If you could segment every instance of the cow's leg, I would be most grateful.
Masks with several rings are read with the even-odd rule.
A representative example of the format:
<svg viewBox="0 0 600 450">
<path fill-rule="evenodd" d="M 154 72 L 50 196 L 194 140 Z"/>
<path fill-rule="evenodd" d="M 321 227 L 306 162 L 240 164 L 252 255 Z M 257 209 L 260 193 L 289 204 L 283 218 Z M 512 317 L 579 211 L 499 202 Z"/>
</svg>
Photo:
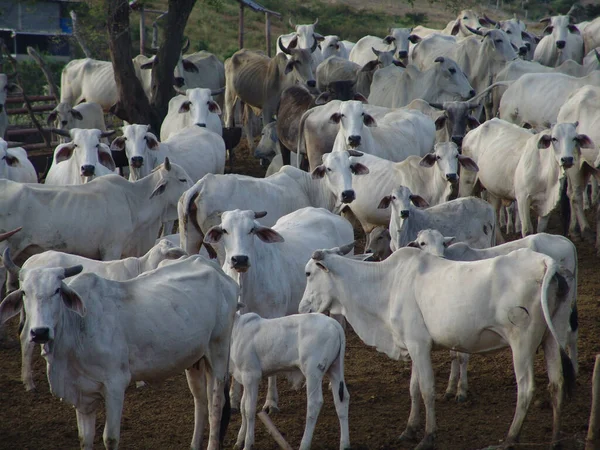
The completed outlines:
<svg viewBox="0 0 600 450">
<path fill-rule="evenodd" d="M 85 414 L 76 409 L 76 414 L 78 430 L 78 434 L 80 442 L 80 446 L 81 450 L 92 450 L 95 433 L 96 412 Z"/>
<path fill-rule="evenodd" d="M 591 209 L 592 205 L 596 205 L 598 203 L 599 195 L 598 183 L 597 179 L 593 176 L 590 178 L 591 190 L 591 199 L 589 207 L 590 207 Z"/>
<path fill-rule="evenodd" d="M 212 386 L 212 403 L 209 403 L 209 422 L 210 426 L 209 433 L 209 440 L 207 450 L 220 450 L 220 431 L 221 417 L 224 405 L 225 398 L 224 394 L 225 380 L 225 374 L 213 367 L 213 371 L 207 371 L 207 378 L 208 386 Z"/>
<path fill-rule="evenodd" d="M 124 399 L 125 390 L 130 381 L 128 380 L 123 386 L 112 386 L 107 388 L 105 392 L 105 400 L 106 418 L 103 439 L 106 450 L 118 450 L 119 442 L 121 421 Z"/>
<path fill-rule="evenodd" d="M 350 449 L 349 426 L 348 420 L 349 414 L 349 395 L 344 378 L 343 369 L 343 361 L 339 361 L 340 357 L 333 363 L 328 372 L 332 389 L 333 398 L 337 415 L 340 423 L 340 450 Z"/>
<path fill-rule="evenodd" d="M 242 396 L 242 385 L 233 378 L 230 389 L 230 399 L 231 403 L 232 411 L 241 411 L 240 403 Z"/>
<path fill-rule="evenodd" d="M 200 450 L 202 447 L 202 441 L 206 420 L 206 414 L 208 410 L 207 380 L 206 373 L 206 367 L 204 361 L 200 361 L 198 368 L 191 367 L 185 371 L 189 388 L 194 398 L 194 430 L 191 445 L 191 450 Z"/>
<path fill-rule="evenodd" d="M 413 347 L 412 351 L 409 350 L 411 358 L 418 367 L 419 381 L 419 386 L 425 407 L 426 415 L 425 436 L 414 450 L 422 450 L 433 449 L 437 430 L 435 411 L 435 382 L 430 353 L 430 346 L 420 343 Z"/>
<path fill-rule="evenodd" d="M 235 446 L 234 444 L 234 449 L 238 450 L 244 447 L 245 438 L 247 431 L 247 425 L 248 425 L 245 407 L 245 403 L 247 400 L 247 395 L 243 395 L 242 394 L 241 400 L 241 404 L 239 405 L 241 417 L 241 426 L 237 438 Z M 245 394 L 246 390 L 244 388 L 244 394 Z M 240 386 L 242 384 L 238 383 Z M 234 379 L 234 383 L 236 382 Z"/>
<path fill-rule="evenodd" d="M 300 450 L 310 450 L 312 439 L 317 420 L 323 403 L 322 382 L 322 376 L 316 375 L 323 373 L 316 367 L 311 367 L 306 369 L 306 381 L 307 403 L 306 420 L 305 429 L 300 446 Z"/>
<path fill-rule="evenodd" d="M 255 420 L 258 395 L 258 387 L 260 380 L 259 378 L 252 376 L 250 377 L 244 377 L 243 380 L 244 391 L 242 399 L 242 406 L 244 413 L 246 416 L 246 430 L 244 444 L 244 449 L 248 450 L 252 449 L 254 442 Z M 240 436 L 238 436 L 238 444 L 239 440 Z"/>
<path fill-rule="evenodd" d="M 573 364 L 576 376 L 578 373 L 578 353 L 577 348 L 578 332 L 578 328 L 577 307 L 574 303 L 572 310 L 570 311 L 569 328 L 567 335 L 567 340 L 566 345 L 569 356 Z"/>
<path fill-rule="evenodd" d="M 269 414 L 277 413 L 280 411 L 278 407 L 278 394 L 276 380 L 276 376 L 272 376 L 268 378 L 268 385 L 267 398 L 265 403 L 262 409 Z"/>
<path fill-rule="evenodd" d="M 508 221 L 507 215 L 508 217 L 507 208 L 503 206 L 500 210 L 498 217 L 498 222 L 501 227 L 506 227 L 507 234 L 509 232 L 508 229 L 508 224 L 507 219 Z"/>
<path fill-rule="evenodd" d="M 519 216 L 521 224 L 521 233 L 522 237 L 526 237 L 528 235 L 533 234 L 533 228 L 530 216 L 530 203 L 526 195 L 517 197 L 517 201 Z"/>
<path fill-rule="evenodd" d="M 413 359 L 411 373 L 410 386 L 411 408 L 406 429 L 404 431 L 400 436 L 400 440 L 408 440 L 412 441 L 416 439 L 417 435 L 417 430 L 420 424 L 420 393 L 418 369 Z"/>
<path fill-rule="evenodd" d="M 447 388 L 445 394 L 445 399 L 449 400 L 455 397 L 456 394 L 459 375 L 459 369 L 458 354 L 456 351 L 450 350 L 451 364 L 451 369 Z"/>
<path fill-rule="evenodd" d="M 226 83 L 225 100 L 225 125 L 227 128 L 231 128 L 235 126 L 235 122 L 234 111 L 236 100 L 236 95 L 234 91 L 233 86 L 230 86 L 229 83 Z M 230 82 L 233 83 L 233 81 Z"/>
<path fill-rule="evenodd" d="M 174 225 L 174 221 L 168 221 L 163 223 L 162 231 L 160 237 L 163 237 L 172 234 L 173 229 Z"/>
<path fill-rule="evenodd" d="M 506 232 L 509 233 L 513 233 L 516 231 L 515 222 L 514 217 L 515 219 L 515 208 L 516 202 L 512 202 L 511 205 L 504 208 L 506 213 Z"/>
<path fill-rule="evenodd" d="M 468 377 L 467 373 L 469 358 L 469 354 L 458 352 L 457 355 L 458 364 L 460 368 L 460 377 L 458 385 L 458 389 L 456 397 L 456 402 L 464 402 L 467 400 L 468 386 Z"/>
<path fill-rule="evenodd" d="M 538 219 L 537 229 L 537 233 L 541 233 L 546 231 L 548 224 L 550 215 L 549 214 L 545 216 L 539 216 Z"/>
<path fill-rule="evenodd" d="M 100 249 L 100 261 L 109 261 L 121 259 L 123 249 L 120 244 L 115 244 L 117 245 L 112 245 L 102 249 Z"/>
<path fill-rule="evenodd" d="M 533 357 L 537 346 L 533 345 L 529 345 L 525 342 L 517 342 L 511 346 L 513 354 L 513 361 L 518 393 L 517 403 L 514 417 L 509 430 L 505 443 L 508 446 L 518 442 L 521 428 L 534 393 L 534 376 Z"/>
<path fill-rule="evenodd" d="M 561 416 L 563 401 L 564 381 L 562 371 L 560 352 L 556 340 L 550 335 L 545 338 L 543 345 L 549 380 L 548 388 L 551 398 L 553 410 L 553 431 L 552 436 L 553 446 L 558 446 L 558 442 L 560 438 L 560 430 Z"/>
</svg>

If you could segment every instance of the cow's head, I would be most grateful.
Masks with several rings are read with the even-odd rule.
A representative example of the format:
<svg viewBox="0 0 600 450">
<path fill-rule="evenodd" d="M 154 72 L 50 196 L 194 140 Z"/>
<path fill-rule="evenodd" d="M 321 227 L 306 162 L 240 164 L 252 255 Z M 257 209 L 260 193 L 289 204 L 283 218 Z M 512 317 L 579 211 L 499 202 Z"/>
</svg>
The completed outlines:
<svg viewBox="0 0 600 450">
<path fill-rule="evenodd" d="M 321 52 L 324 60 L 332 56 L 340 56 L 342 53 L 343 45 L 339 37 L 335 35 L 329 35 L 324 37 L 324 38 L 320 45 L 321 47 Z"/>
<path fill-rule="evenodd" d="M 590 138 L 584 134 L 578 134 L 576 130 L 578 123 L 561 123 L 553 126 L 549 133 L 545 132 L 536 135 L 538 149 L 552 149 L 554 158 L 559 166 L 566 170 L 576 164 L 579 164 L 581 160 L 581 148 L 594 148 L 594 144 Z"/>
<path fill-rule="evenodd" d="M 113 140 L 111 144 L 111 150 L 116 151 L 125 151 L 130 165 L 130 181 L 135 181 L 146 176 L 160 163 L 159 142 L 155 135 L 149 131 L 149 125 L 144 125 L 135 124 L 122 127 L 123 135 Z"/>
<path fill-rule="evenodd" d="M 212 96 L 220 94 L 220 90 L 214 92 L 209 89 L 203 88 L 195 88 L 184 91 L 176 90 L 181 95 L 185 95 L 186 99 L 181 104 L 178 112 L 181 114 L 189 114 L 191 118 L 191 123 L 201 127 L 206 127 L 210 113 L 220 115 L 221 111 L 219 106 L 216 102 L 212 100 Z"/>
<path fill-rule="evenodd" d="M 73 321 L 76 314 L 82 317 L 86 315 L 86 308 L 80 295 L 68 286 L 64 280 L 80 273 L 84 269 L 81 265 L 65 268 L 50 268 L 22 270 L 11 261 L 9 248 L 3 253 L 3 260 L 5 268 L 19 279 L 19 289 L 6 296 L 0 305 L 0 324 L 2 324 L 25 308 L 27 315 L 26 329 L 22 331 L 23 335 L 28 341 L 43 345 L 43 357 L 51 357 L 54 345 L 54 340 L 57 336 L 58 328 L 63 320 Z"/>
<path fill-rule="evenodd" d="M 276 231 L 268 227 L 264 227 L 256 220 L 265 216 L 267 212 L 244 211 L 238 209 L 222 213 L 221 218 L 221 225 L 214 226 L 207 231 L 204 240 L 205 243 L 215 244 L 222 241 L 226 251 L 225 263 L 234 270 L 239 273 L 243 273 L 249 270 L 256 257 L 256 253 L 254 249 L 257 238 L 261 241 L 268 244 L 274 243 L 283 242 L 284 238 Z"/>
<path fill-rule="evenodd" d="M 355 149 L 359 148 L 363 142 L 363 135 L 367 133 L 366 127 L 376 127 L 377 123 L 373 117 L 365 111 L 364 104 L 360 101 L 353 100 L 351 101 L 341 102 L 338 111 L 330 116 L 330 123 L 339 124 L 338 136 L 335 140 L 342 138 L 345 144 L 350 148 Z"/>
<path fill-rule="evenodd" d="M 434 148 L 434 152 L 426 155 L 420 160 L 420 165 L 424 167 L 432 167 L 437 164 L 437 173 L 446 181 L 451 184 L 456 185 L 459 179 L 458 168 L 459 163 L 465 170 L 476 171 L 480 170 L 474 160 L 467 156 L 461 155 L 456 144 L 452 142 L 445 142 L 443 143 L 437 143 Z"/>
<path fill-rule="evenodd" d="M 415 44 L 422 40 L 420 37 L 411 33 L 413 28 L 390 28 L 387 36 L 383 40 L 384 43 L 395 47 L 394 56 L 405 64 L 408 64 L 409 42 Z"/>
<path fill-rule="evenodd" d="M 68 131 L 57 129 L 52 130 L 57 134 L 71 138 L 71 142 L 58 145 L 54 152 L 54 165 L 74 158 L 74 164 L 79 168 L 81 177 L 89 181 L 97 176 L 97 169 L 100 164 L 112 171 L 115 171 L 116 166 L 109 148 L 106 144 L 101 143 L 102 138 L 111 136 L 116 131 L 103 131 L 96 129 L 82 129 L 74 128 Z"/>
<path fill-rule="evenodd" d="M 260 141 L 256 147 L 254 154 L 255 158 L 266 159 L 270 161 L 275 157 L 278 152 L 277 122 L 270 122 L 269 124 L 265 125 L 262 131 Z"/>
<path fill-rule="evenodd" d="M 18 86 L 15 84 L 10 82 L 10 79 L 17 75 L 13 74 L 8 75 L 0 72 L 0 113 L 4 112 L 5 105 L 7 98 L 8 94 L 13 92 L 17 90 Z"/>
<path fill-rule="evenodd" d="M 473 109 L 477 108 L 480 104 L 473 102 L 445 102 L 442 104 L 431 102 L 430 106 L 444 111 L 444 113 L 435 120 L 436 130 L 440 130 L 446 127 L 449 137 L 461 149 L 463 139 L 468 129 L 474 129 L 481 124 L 471 113 Z"/>
<path fill-rule="evenodd" d="M 425 230 L 421 230 L 414 241 L 408 244 L 409 247 L 414 247 L 436 256 L 444 257 L 444 252 L 447 247 L 454 242 L 455 238 L 453 237 L 444 237 L 438 230 L 430 229 Z"/>
<path fill-rule="evenodd" d="M 572 16 L 565 15 L 563 16 L 554 16 L 541 19 L 539 22 L 548 24 L 542 34 L 546 36 L 551 35 L 555 45 L 558 50 L 564 49 L 569 38 L 569 34 L 574 34 L 581 35 L 580 30 L 573 24 L 574 20 Z"/>
<path fill-rule="evenodd" d="M 177 213 L 178 201 L 185 191 L 191 187 L 193 183 L 184 169 L 180 166 L 171 162 L 167 156 L 163 164 L 159 165 L 152 171 L 148 177 L 152 179 L 154 183 L 154 188 L 148 199 L 154 199 L 162 205 L 163 211 L 161 219 L 163 221 L 175 220 L 178 216 Z"/>
<path fill-rule="evenodd" d="M 0 179 L 5 179 L 9 178 L 8 173 L 8 168 L 16 168 L 21 166 L 21 163 L 18 157 L 8 151 L 8 145 L 6 141 L 0 137 Z"/>
<path fill-rule="evenodd" d="M 56 127 L 65 130 L 69 130 L 73 128 L 78 128 L 77 122 L 83 120 L 83 115 L 79 111 L 75 109 L 67 102 L 61 102 L 52 110 L 47 119 L 47 122 L 50 127 L 54 123 Z"/>
<path fill-rule="evenodd" d="M 287 47 L 281 42 L 281 39 L 278 40 L 278 44 L 283 53 L 284 53 L 290 57 L 285 59 L 285 65 L 283 71 L 285 75 L 291 74 L 291 75 L 297 84 L 306 84 L 310 90 L 316 88 L 316 83 L 312 69 L 312 54 L 315 50 L 317 46 L 317 42 L 315 39 L 313 46 L 308 49 L 304 48 L 297 48 L 298 44 L 298 38 L 294 37 L 290 42 Z"/>
<path fill-rule="evenodd" d="M 516 48 L 514 48 L 507 34 L 502 30 L 497 28 L 489 29 L 484 29 L 478 30 L 467 27 L 468 30 L 472 33 L 483 37 L 482 45 L 484 46 L 484 52 L 490 60 L 503 61 L 511 61 L 517 58 Z"/>
<path fill-rule="evenodd" d="M 312 179 L 319 179 L 324 178 L 329 191 L 333 193 L 336 204 L 342 203 L 347 204 L 355 200 L 356 196 L 352 186 L 352 175 L 361 175 L 370 173 L 368 168 L 359 162 L 358 158 L 364 154 L 353 150 L 348 151 L 338 151 L 324 154 L 322 158 L 323 163 L 315 168 L 312 172 Z"/>
<path fill-rule="evenodd" d="M 163 260 L 170 260 L 179 259 L 180 257 L 187 256 L 187 252 L 181 248 L 175 245 L 166 239 L 161 239 L 158 243 L 151 248 L 145 255 L 140 258 L 140 264 L 144 271 L 152 270 L 158 267 Z"/>
<path fill-rule="evenodd" d="M 365 253 L 369 254 L 370 253 L 375 261 L 380 261 L 384 260 L 391 255 L 392 252 L 390 246 L 391 242 L 391 238 L 388 227 L 383 226 L 378 226 L 371 231 L 367 237 L 366 248 Z"/>
<path fill-rule="evenodd" d="M 290 25 L 295 29 L 295 36 L 293 37 L 297 39 L 297 48 L 302 49 L 310 49 L 314 46 L 318 45 L 319 42 L 324 40 L 323 36 L 316 32 L 315 33 L 315 28 L 318 23 L 318 17 L 313 24 L 299 25 L 294 24 L 291 18 L 289 20 Z M 313 49 L 311 52 L 315 50 Z"/>
<path fill-rule="evenodd" d="M 482 27 L 487 27 L 491 25 L 486 19 L 485 17 L 481 16 L 472 10 L 462 10 L 458 15 L 456 19 L 453 21 L 453 25 L 450 31 L 451 35 L 456 35 L 460 33 L 464 28 L 469 27 L 474 29 L 478 29 Z"/>
<path fill-rule="evenodd" d="M 529 49 L 524 39 L 529 37 L 525 30 L 526 29 L 525 24 L 516 17 L 508 20 L 495 22 L 484 15 L 487 21 L 504 31 L 508 37 L 512 46 L 518 53 L 521 58 L 525 57 Z"/>
<path fill-rule="evenodd" d="M 385 209 L 391 206 L 392 210 L 392 220 L 398 224 L 398 230 L 402 229 L 403 222 L 408 219 L 413 205 L 420 207 L 426 207 L 430 205 L 421 197 L 412 193 L 408 187 L 402 186 L 398 186 L 389 195 L 382 198 L 378 206 L 379 209 Z"/>
<path fill-rule="evenodd" d="M 305 273 L 307 282 L 303 297 L 299 306 L 299 312 L 304 313 L 315 312 L 324 313 L 328 311 L 333 314 L 337 314 L 342 313 L 342 306 L 339 302 L 342 287 L 340 277 L 331 277 L 333 270 L 329 269 L 335 262 L 335 257 L 348 254 L 354 247 L 354 242 L 343 246 L 330 249 L 316 250 L 305 267 Z"/>
<path fill-rule="evenodd" d="M 439 56 L 434 61 L 436 64 L 429 70 L 434 70 L 435 74 L 433 83 L 437 88 L 437 101 L 444 101 L 448 100 L 455 101 L 467 100 L 476 94 L 465 74 L 455 61 L 449 58 Z"/>
</svg>

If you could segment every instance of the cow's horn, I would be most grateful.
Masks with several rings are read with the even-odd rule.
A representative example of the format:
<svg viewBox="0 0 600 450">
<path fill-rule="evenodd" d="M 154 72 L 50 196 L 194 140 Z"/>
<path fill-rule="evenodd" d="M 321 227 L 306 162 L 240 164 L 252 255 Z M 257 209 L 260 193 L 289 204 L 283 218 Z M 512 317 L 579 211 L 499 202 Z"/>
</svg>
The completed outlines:
<svg viewBox="0 0 600 450">
<path fill-rule="evenodd" d="M 541 19 L 540 18 L 539 23 L 551 22 L 549 21 L 551 21 L 551 17 L 546 17 Z"/>
<path fill-rule="evenodd" d="M 267 211 L 261 211 L 257 212 L 254 212 L 254 217 L 255 219 L 259 219 L 265 217 L 267 215 Z"/>
<path fill-rule="evenodd" d="M 116 133 L 116 130 L 109 130 L 101 132 L 101 138 L 108 137 L 109 137 Z"/>
<path fill-rule="evenodd" d="M 0 234 L 0 242 L 4 241 L 22 229 L 22 227 L 18 227 L 17 229 Z"/>
<path fill-rule="evenodd" d="M 600 54 L 597 49 L 594 49 L 595 55 L 599 63 L 600 63 Z"/>
<path fill-rule="evenodd" d="M 283 45 L 281 37 L 277 40 L 279 47 L 283 53 L 290 55 L 291 53 L 288 48 Z"/>
<path fill-rule="evenodd" d="M 216 96 L 221 94 L 225 91 L 225 87 L 223 87 L 216 90 L 211 90 L 211 96 Z"/>
<path fill-rule="evenodd" d="M 165 170 L 170 171 L 171 169 L 171 163 L 168 157 L 166 157 L 164 161 L 164 166 Z"/>
<path fill-rule="evenodd" d="M 349 253 L 354 247 L 355 243 L 355 241 L 354 241 L 350 243 L 339 247 L 336 250 L 336 252 L 340 255 L 345 255 Z"/>
<path fill-rule="evenodd" d="M 74 266 L 68 267 L 64 269 L 64 277 L 67 278 L 74 276 L 82 272 L 84 266 L 80 265 L 76 265 Z"/>
<path fill-rule="evenodd" d="M 484 19 L 493 25 L 497 25 L 498 23 L 498 22 L 491 19 L 484 13 L 483 15 Z"/>
<path fill-rule="evenodd" d="M 6 248 L 3 254 L 3 263 L 5 267 L 9 272 L 15 276 L 18 276 L 20 269 L 20 267 L 15 264 L 12 260 L 10 256 L 10 248 Z"/>
<path fill-rule="evenodd" d="M 183 46 L 181 52 L 182 54 L 186 52 L 187 52 L 188 48 L 189 50 L 190 44 L 190 40 L 191 39 L 187 38 L 184 45 Z"/>
<path fill-rule="evenodd" d="M 318 16 L 313 24 L 313 28 L 314 27 L 318 24 L 319 20 Z"/>
<path fill-rule="evenodd" d="M 70 137 L 70 135 L 69 131 L 64 130 L 55 128 L 52 128 L 51 131 L 56 134 L 67 137 Z"/>
<path fill-rule="evenodd" d="M 434 108 L 438 109 L 443 110 L 444 108 L 443 104 L 439 103 L 431 102 L 429 102 L 429 105 Z"/>
<path fill-rule="evenodd" d="M 289 19 L 289 25 L 293 28 L 294 28 L 295 30 L 296 26 L 293 22 L 291 16 Z"/>
<path fill-rule="evenodd" d="M 186 96 L 187 95 L 185 90 L 183 90 L 177 87 L 174 87 L 175 92 L 178 94 Z"/>
<path fill-rule="evenodd" d="M 478 30 L 472 28 L 467 25 L 463 25 L 472 33 L 480 36 L 484 36 L 484 33 Z"/>
<path fill-rule="evenodd" d="M 312 259 L 316 261 L 320 261 L 324 259 L 325 254 L 323 250 L 315 250 L 312 255 Z"/>
</svg>

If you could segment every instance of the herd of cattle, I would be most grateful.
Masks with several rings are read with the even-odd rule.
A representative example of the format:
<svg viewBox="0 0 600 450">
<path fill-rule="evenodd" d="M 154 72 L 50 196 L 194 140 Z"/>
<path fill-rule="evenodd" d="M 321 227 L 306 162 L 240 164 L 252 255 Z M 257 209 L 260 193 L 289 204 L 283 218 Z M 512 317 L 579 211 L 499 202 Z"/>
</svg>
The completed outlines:
<svg viewBox="0 0 600 450">
<path fill-rule="evenodd" d="M 275 58 L 243 48 L 223 63 L 207 52 L 181 55 L 172 79 L 177 91 L 160 131 L 143 124 L 126 124 L 110 143 L 103 116 L 118 99 L 111 62 L 88 59 L 71 61 L 62 71 L 61 102 L 47 119 L 65 141 L 56 147 L 51 167 L 42 185 L 24 150 L 0 141 L 0 278 L 8 293 L 0 305 L 0 324 L 20 314 L 22 378 L 27 390 L 33 390 L 32 356 L 39 343 L 52 394 L 75 406 L 82 449 L 93 448 L 98 403 L 106 403 L 105 448 L 117 449 L 125 391 L 131 381 L 154 381 L 185 371 L 195 403 L 192 448 L 200 449 L 207 415 L 210 428 L 208 449 L 220 447 L 229 418 L 228 377 L 232 374 L 231 403 L 243 416 L 235 448 L 252 449 L 259 381 L 269 376 L 265 411 L 278 411 L 277 373 L 298 385 L 305 379 L 307 396 L 306 426 L 300 448 L 308 450 L 323 401 L 322 378 L 328 376 L 340 425 L 340 449 L 349 448 L 349 394 L 344 380 L 345 324 L 347 320 L 362 341 L 393 358 L 412 361 L 410 417 L 400 439 L 414 441 L 420 428 L 420 400 L 426 405 L 425 435 L 416 448 L 433 449 L 436 433 L 434 376 L 429 352 L 436 346 L 451 349 L 452 366 L 446 396 L 466 400 L 468 355 L 511 347 L 518 390 L 516 411 L 504 445 L 516 444 L 533 394 L 535 352 L 544 347 L 554 416 L 552 440 L 558 440 L 564 394 L 572 389 L 577 371 L 577 253 L 569 239 L 544 233 L 550 215 L 560 204 L 570 211 L 569 233 L 592 235 L 583 210 L 596 206 L 600 134 L 600 19 L 575 25 L 571 16 L 547 17 L 543 36 L 537 37 L 518 19 L 499 21 L 464 10 L 444 30 L 391 28 L 387 37 L 364 36 L 356 44 L 315 32 L 318 21 L 279 37 Z M 261 114 L 264 127 L 254 155 L 271 163 L 265 179 L 227 173 L 223 126 L 233 127 L 239 119 L 238 102 L 245 104 L 244 119 L 249 124 Z M 139 55 L 133 61 L 136 74 L 150 97 L 154 59 Z M 13 87 L 5 74 L 0 74 L 0 136 L 6 130 L 5 96 Z M 366 254 L 353 255 L 353 222 L 368 235 Z M 126 151 L 130 179 L 119 176 L 111 151 Z M 523 239 L 500 245 L 503 227 L 522 232 Z M 538 216 L 537 235 L 531 222 L 531 209 Z M 170 234 L 177 219 L 179 234 Z M 245 127 L 251 144 L 252 126 Z"/>
</svg>

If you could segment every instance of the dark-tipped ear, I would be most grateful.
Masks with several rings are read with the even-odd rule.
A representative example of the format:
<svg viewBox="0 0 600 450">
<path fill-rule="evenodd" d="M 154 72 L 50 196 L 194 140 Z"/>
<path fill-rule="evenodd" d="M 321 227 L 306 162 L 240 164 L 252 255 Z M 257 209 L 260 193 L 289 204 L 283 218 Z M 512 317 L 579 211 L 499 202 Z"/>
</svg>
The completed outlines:
<svg viewBox="0 0 600 450">
<path fill-rule="evenodd" d="M 151 194 L 150 199 L 151 199 L 156 196 L 163 194 L 166 188 L 167 182 L 167 180 L 163 179 L 159 181 L 159 182 Z"/>
<path fill-rule="evenodd" d="M 74 109 L 71 109 L 70 114 L 77 120 L 83 120 L 83 116 L 82 116 L 81 112 L 78 111 Z"/>
<path fill-rule="evenodd" d="M 152 68 L 156 62 L 157 61 L 157 57 L 155 57 L 153 61 L 148 62 L 141 65 L 140 68 L 144 70 L 152 69 Z"/>
<path fill-rule="evenodd" d="M 199 71 L 198 67 L 192 62 L 186 59 L 182 59 L 182 63 L 184 70 L 185 71 L 194 73 L 198 73 Z"/>
<path fill-rule="evenodd" d="M 258 227 L 255 231 L 256 236 L 262 241 L 266 243 L 271 243 L 284 242 L 284 238 L 278 233 L 274 230 L 270 228 L 266 227 Z"/>
<path fill-rule="evenodd" d="M 20 166 L 20 162 L 18 158 L 17 157 L 10 154 L 6 154 L 4 157 L 4 161 L 5 160 L 7 165 L 12 167 L 16 167 Z"/>
<path fill-rule="evenodd" d="M 207 232 L 204 238 L 203 242 L 205 243 L 214 244 L 218 243 L 221 239 L 223 235 L 223 231 L 221 227 L 222 226 L 217 225 L 210 228 Z"/>
<path fill-rule="evenodd" d="M 389 207 L 391 203 L 392 197 L 393 196 L 389 195 L 382 198 L 378 206 L 378 209 L 385 209 Z"/>
<path fill-rule="evenodd" d="M 416 44 L 422 40 L 423 39 L 419 36 L 414 34 L 411 34 L 408 38 L 408 39 L 411 43 Z"/>
<path fill-rule="evenodd" d="M 364 104 L 368 104 L 368 99 L 363 95 L 360 93 L 355 93 L 353 96 L 353 100 L 362 102 Z"/>
<path fill-rule="evenodd" d="M 549 135 L 545 134 L 540 137 L 537 146 L 539 149 L 548 148 L 550 147 L 552 141 L 552 137 Z"/>
<path fill-rule="evenodd" d="M 367 114 L 365 113 L 363 117 L 363 122 L 365 126 L 370 127 L 377 127 L 377 124 L 374 118 L 369 114 Z"/>
<path fill-rule="evenodd" d="M 7 295 L 4 299 L 0 304 L 0 325 L 4 323 L 11 318 L 20 313 L 23 307 L 22 296 L 22 290 L 17 290 Z"/>
<path fill-rule="evenodd" d="M 285 67 L 284 74 L 286 75 L 293 71 L 295 63 L 295 61 L 290 61 L 292 60 L 288 61 Z"/>
<path fill-rule="evenodd" d="M 356 157 L 361 157 L 365 154 L 364 153 L 356 150 L 350 149 L 349 149 L 345 151 L 347 152 L 349 156 Z"/>
<path fill-rule="evenodd" d="M 315 263 L 317 267 L 327 273 L 329 273 L 329 269 L 327 267 L 322 261 L 319 261 Z"/>
<path fill-rule="evenodd" d="M 61 285 L 61 296 L 64 303 L 67 308 L 75 312 L 83 318 L 86 314 L 86 308 L 81 298 L 78 293 L 62 282 Z"/>
<path fill-rule="evenodd" d="M 330 116 L 329 122 L 333 124 L 339 124 L 341 120 L 341 115 L 338 111 Z"/>
<path fill-rule="evenodd" d="M 455 242 L 456 238 L 454 237 L 444 237 L 444 241 L 443 243 L 444 247 L 448 247 L 449 246 L 453 243 Z"/>
<path fill-rule="evenodd" d="M 324 177 L 326 172 L 326 168 L 324 165 L 320 165 L 314 168 L 311 174 L 312 179 L 320 179 Z"/>
<path fill-rule="evenodd" d="M 75 148 L 74 144 L 70 143 L 68 144 L 61 144 L 55 151 L 55 159 L 57 163 L 70 159 L 73 154 L 74 148 Z"/>
<path fill-rule="evenodd" d="M 467 170 L 476 172 L 480 170 L 478 166 L 474 160 L 467 156 L 462 155 L 458 154 L 458 160 L 461 165 Z"/>
<path fill-rule="evenodd" d="M 420 247 L 416 241 L 412 241 L 407 244 L 407 247 L 411 247 L 420 249 Z"/>
<path fill-rule="evenodd" d="M 415 206 L 420 207 L 427 207 L 429 206 L 428 202 L 421 197 L 421 196 L 414 194 L 413 194 L 409 196 L 409 198 Z"/>
<path fill-rule="evenodd" d="M 451 30 L 451 32 L 450 34 L 455 36 L 456 35 L 457 35 L 460 29 L 460 21 L 457 20 L 455 23 L 455 24 Z"/>
<path fill-rule="evenodd" d="M 257 219 L 263 218 L 267 215 L 267 211 L 257 211 L 259 212 L 254 212 L 254 218 Z"/>
<path fill-rule="evenodd" d="M 315 105 L 323 105 L 329 102 L 330 101 L 332 96 L 330 92 L 322 92 L 315 100 Z"/>
<path fill-rule="evenodd" d="M 191 103 L 190 101 L 184 101 L 180 106 L 178 113 L 185 113 L 189 112 Z"/>
<path fill-rule="evenodd" d="M 468 116 L 467 117 L 467 125 L 472 129 L 473 129 L 477 128 L 480 124 L 480 123 L 474 116 L 470 115 Z"/>
<path fill-rule="evenodd" d="M 388 35 L 383 39 L 383 43 L 384 42 L 389 45 L 396 40 L 394 36 Z M 375 52 L 375 50 L 373 47 L 373 52 Z"/>
<path fill-rule="evenodd" d="M 423 167 L 432 167 L 435 163 L 437 160 L 437 156 L 433 153 L 428 153 L 420 160 L 419 165 Z"/>
<path fill-rule="evenodd" d="M 98 156 L 99 162 L 113 172 L 116 168 L 116 164 L 108 147 L 104 144 L 100 144 L 100 146 L 98 149 Z"/>
<path fill-rule="evenodd" d="M 210 112 L 221 116 L 222 112 L 219 106 L 216 102 L 212 101 L 209 101 L 208 104 L 208 108 Z"/>
<path fill-rule="evenodd" d="M 159 143 L 156 137 L 151 133 L 147 133 L 145 137 L 146 142 L 149 149 L 153 150 L 158 149 L 159 145 Z"/>
<path fill-rule="evenodd" d="M 576 34 L 581 34 L 580 31 L 577 26 L 570 24 L 572 25 L 568 25 L 567 27 L 570 32 Z"/>
<path fill-rule="evenodd" d="M 587 135 L 583 134 L 578 134 L 575 138 L 575 140 L 579 145 L 580 148 L 593 148 L 595 147 L 593 141 Z"/>
<path fill-rule="evenodd" d="M 126 137 L 122 136 L 119 137 L 114 139 L 110 145 L 110 149 L 113 151 L 122 151 L 125 149 L 125 145 Z"/>
<path fill-rule="evenodd" d="M 435 121 L 435 124 L 436 130 L 440 130 L 444 128 L 445 125 L 447 120 L 447 116 L 445 114 L 441 114 Z"/>
<path fill-rule="evenodd" d="M 360 163 L 357 162 L 355 163 L 350 164 L 350 168 L 352 172 L 353 175 L 362 175 L 367 174 L 369 173 L 369 169 L 367 167 Z"/>
<path fill-rule="evenodd" d="M 362 72 L 370 72 L 375 70 L 379 65 L 379 61 L 377 60 L 372 60 L 365 64 L 360 70 Z"/>
<path fill-rule="evenodd" d="M 51 111 L 47 119 L 47 124 L 50 126 L 54 123 L 56 119 L 58 114 L 57 111 Z"/>
</svg>

